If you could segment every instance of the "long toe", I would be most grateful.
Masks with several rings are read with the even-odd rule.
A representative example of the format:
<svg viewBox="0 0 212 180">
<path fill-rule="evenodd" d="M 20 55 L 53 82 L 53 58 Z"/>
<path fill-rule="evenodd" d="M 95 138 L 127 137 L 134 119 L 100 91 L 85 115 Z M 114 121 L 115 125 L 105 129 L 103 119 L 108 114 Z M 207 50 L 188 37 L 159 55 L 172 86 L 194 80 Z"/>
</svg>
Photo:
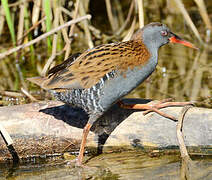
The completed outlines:
<svg viewBox="0 0 212 180">
<path fill-rule="evenodd" d="M 160 101 L 161 102 L 154 103 L 148 104 L 153 108 L 148 108 L 144 113 L 144 114 L 148 114 L 148 113 L 153 111 L 152 109 L 154 108 L 159 109 L 165 108 L 168 107 L 183 107 L 187 105 L 193 105 L 193 106 L 195 105 L 194 102 L 174 102 Z"/>
<path fill-rule="evenodd" d="M 149 104 L 150 106 L 151 107 L 142 113 L 145 115 L 151 112 L 155 112 L 166 118 L 168 118 L 172 120 L 177 121 L 177 119 L 173 116 L 167 114 L 159 110 L 160 109 L 168 107 L 183 107 L 187 105 L 193 105 L 194 107 L 194 102 L 169 102 L 167 101 L 171 99 L 167 99 L 163 100 L 154 104 L 150 103 L 152 104 Z"/>
<path fill-rule="evenodd" d="M 182 107 L 188 105 L 194 105 L 194 103 L 192 102 L 166 102 L 162 103 L 159 103 L 155 105 L 155 107 L 160 108 L 170 107 L 175 106 Z"/>
<path fill-rule="evenodd" d="M 143 112 L 144 115 L 148 114 L 150 112 L 154 112 L 166 118 L 170 119 L 174 121 L 177 121 L 177 118 L 173 117 L 175 116 L 169 115 L 163 112 L 156 108 L 152 108 L 152 109 L 147 110 Z"/>
</svg>

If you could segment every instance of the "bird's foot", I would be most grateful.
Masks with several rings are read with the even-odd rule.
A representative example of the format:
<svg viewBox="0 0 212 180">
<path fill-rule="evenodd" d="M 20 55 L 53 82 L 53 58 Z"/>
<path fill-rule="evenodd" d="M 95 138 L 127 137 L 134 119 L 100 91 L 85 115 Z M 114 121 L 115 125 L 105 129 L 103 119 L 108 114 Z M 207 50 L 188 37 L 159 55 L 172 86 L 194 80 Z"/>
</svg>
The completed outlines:
<svg viewBox="0 0 212 180">
<path fill-rule="evenodd" d="M 159 110 L 166 107 L 170 107 L 177 106 L 179 107 L 189 105 L 194 105 L 194 103 L 190 102 L 168 102 L 172 99 L 166 99 L 155 103 L 154 102 L 150 102 L 146 104 L 125 104 L 121 101 L 119 101 L 119 106 L 126 109 L 131 109 L 146 110 L 142 113 L 145 115 L 151 112 L 155 112 L 162 116 L 166 118 L 168 118 L 174 121 L 178 121 L 176 120 L 178 119 L 171 115 L 169 115 Z"/>
<path fill-rule="evenodd" d="M 194 103 L 192 102 L 171 102 L 169 101 L 173 99 L 164 99 L 164 100 L 154 103 L 148 103 L 146 104 L 150 105 L 150 108 L 144 111 L 143 114 L 145 115 L 151 112 L 155 112 L 159 114 L 164 117 L 168 118 L 172 120 L 177 121 L 177 120 L 178 119 L 173 116 L 167 114 L 161 111 L 160 110 L 160 109 L 168 107 L 183 107 L 187 105 L 194 105 Z"/>
</svg>

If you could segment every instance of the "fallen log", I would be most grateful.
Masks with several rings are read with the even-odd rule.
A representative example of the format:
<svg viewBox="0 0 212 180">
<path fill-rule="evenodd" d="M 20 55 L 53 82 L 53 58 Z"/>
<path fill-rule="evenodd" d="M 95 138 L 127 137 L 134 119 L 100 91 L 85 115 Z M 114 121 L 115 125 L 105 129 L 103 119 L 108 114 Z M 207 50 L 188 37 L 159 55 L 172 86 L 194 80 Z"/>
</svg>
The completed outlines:
<svg viewBox="0 0 212 180">
<path fill-rule="evenodd" d="M 22 105 L 10 106 L 0 108 L 0 123 L 10 135 L 13 141 L 13 146 L 20 158 L 26 158 L 32 156 L 38 156 L 42 155 L 49 156 L 53 154 L 61 154 L 65 152 L 73 152 L 78 151 L 83 129 L 88 119 L 87 115 L 82 109 L 74 108 L 57 101 L 51 101 L 47 102 L 40 102 Z M 142 111 L 122 109 L 116 103 L 93 126 L 88 137 L 87 146 L 97 148 L 100 153 L 104 146 L 104 151 L 109 151 L 113 148 L 139 148 L 146 151 L 149 149 L 176 149 L 178 145 L 176 134 L 176 122 L 165 118 L 155 113 L 150 113 L 144 117 Z M 212 144 L 212 109 L 194 107 L 189 109 L 184 118 L 184 122 L 183 129 L 185 137 L 185 143 L 190 153 L 193 152 L 204 154 L 211 154 Z M 11 156 L 2 138 L 0 138 L 0 160 L 10 159 Z M 178 118 L 182 109 L 181 107 L 169 107 L 161 110 Z M 125 99 L 126 103 L 146 103 L 147 101 L 139 99 Z"/>
</svg>

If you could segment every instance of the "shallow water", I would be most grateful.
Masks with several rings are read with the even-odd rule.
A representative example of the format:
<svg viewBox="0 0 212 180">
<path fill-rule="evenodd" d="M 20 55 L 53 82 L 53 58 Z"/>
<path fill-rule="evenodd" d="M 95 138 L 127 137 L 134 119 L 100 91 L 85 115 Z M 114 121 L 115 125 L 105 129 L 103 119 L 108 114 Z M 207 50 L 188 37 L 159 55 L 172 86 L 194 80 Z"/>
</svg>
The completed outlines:
<svg viewBox="0 0 212 180">
<path fill-rule="evenodd" d="M 8 165 L 8 167 L 2 166 L 0 168 L 0 180 L 6 179 L 15 180 L 24 180 L 30 179 L 34 180 L 41 179 L 50 179 L 54 180 L 59 179 L 112 179 L 148 179 L 146 180 L 153 179 L 179 179 L 184 173 L 181 163 L 181 159 L 175 155 L 171 155 L 151 157 L 139 151 L 132 151 L 130 152 L 124 152 L 103 154 L 89 159 L 86 164 L 82 167 L 67 166 L 63 160 L 59 160 L 49 163 L 29 163 L 25 164 L 15 167 Z M 201 179 L 208 180 L 212 179 L 212 158 L 205 158 L 197 157 L 199 158 L 194 160 L 188 164 L 189 170 L 186 175 L 192 179 Z"/>
</svg>

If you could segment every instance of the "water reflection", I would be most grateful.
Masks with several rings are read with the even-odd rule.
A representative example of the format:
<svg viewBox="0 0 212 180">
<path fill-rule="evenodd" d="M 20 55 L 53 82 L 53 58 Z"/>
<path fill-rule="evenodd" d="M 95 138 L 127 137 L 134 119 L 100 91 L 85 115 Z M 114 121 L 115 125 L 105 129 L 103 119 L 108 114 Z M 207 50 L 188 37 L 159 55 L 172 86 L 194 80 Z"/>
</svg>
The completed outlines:
<svg viewBox="0 0 212 180">
<path fill-rule="evenodd" d="M 91 159 L 85 164 L 83 168 L 79 167 L 71 167 L 66 165 L 64 161 L 60 160 L 54 162 L 43 164 L 31 164 L 21 165 L 18 167 L 0 167 L 0 179 L 18 179 L 22 180 L 27 179 L 49 179 L 53 180 L 60 179 L 127 179 L 148 179 L 146 180 L 153 179 L 157 180 L 160 179 L 190 179 L 212 179 L 212 159 L 196 159 L 195 161 L 187 160 L 182 162 L 178 156 L 174 155 L 161 156 L 151 157 L 144 153 L 137 151 L 132 152 L 110 153 L 106 154 L 97 156 Z"/>
</svg>

